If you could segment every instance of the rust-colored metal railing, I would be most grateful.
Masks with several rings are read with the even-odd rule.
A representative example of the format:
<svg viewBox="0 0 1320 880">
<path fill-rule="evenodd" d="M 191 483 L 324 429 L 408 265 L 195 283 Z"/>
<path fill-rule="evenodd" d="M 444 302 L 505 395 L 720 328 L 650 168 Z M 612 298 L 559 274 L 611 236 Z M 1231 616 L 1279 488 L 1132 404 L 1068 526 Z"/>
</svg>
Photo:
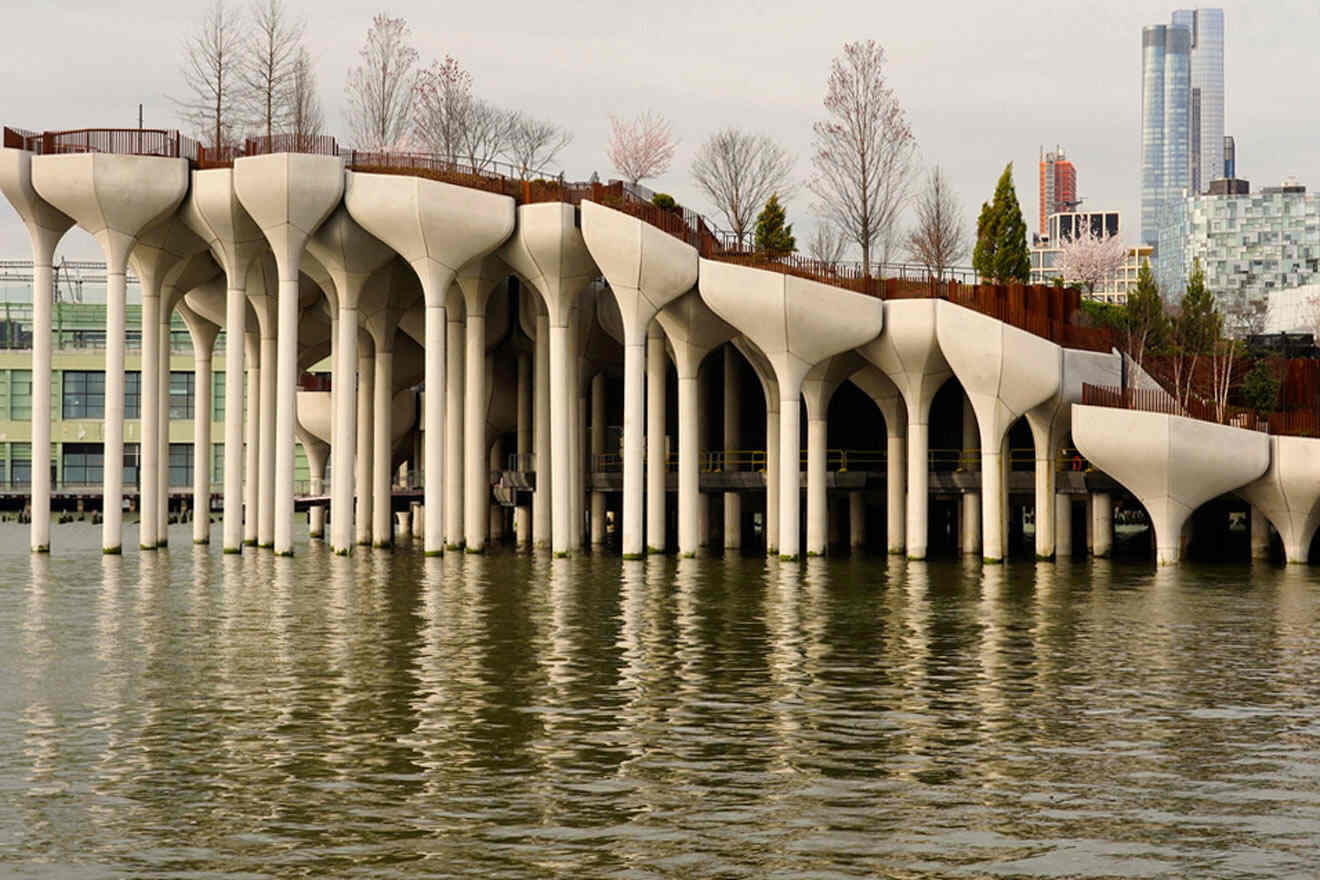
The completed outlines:
<svg viewBox="0 0 1320 880">
<path fill-rule="evenodd" d="M 3 133 L 4 146 L 8 148 L 25 149 L 45 155 L 76 153 L 105 153 L 183 158 L 195 163 L 198 155 L 197 142 L 175 130 L 88 128 L 38 133 L 5 126 Z"/>
</svg>

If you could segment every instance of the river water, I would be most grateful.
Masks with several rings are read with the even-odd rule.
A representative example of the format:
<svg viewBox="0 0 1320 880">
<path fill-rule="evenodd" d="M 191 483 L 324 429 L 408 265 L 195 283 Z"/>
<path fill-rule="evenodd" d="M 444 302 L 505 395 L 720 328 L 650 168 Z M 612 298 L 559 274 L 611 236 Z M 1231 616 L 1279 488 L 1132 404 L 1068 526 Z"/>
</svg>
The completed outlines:
<svg viewBox="0 0 1320 880">
<path fill-rule="evenodd" d="M 300 544 L 293 560 L 192 547 L 189 525 L 176 529 L 169 552 L 102 558 L 95 526 L 57 526 L 53 557 L 29 557 L 24 527 L 0 525 L 0 869 L 29 877 L 711 877 L 1289 877 L 1320 872 L 1320 574 L 1255 565 L 1166 569 L 1115 563 L 981 565 L 863 558 L 784 564 L 750 557 L 624 562 L 612 555 L 561 560 L 512 553 L 427 559 L 415 550 L 333 557 L 319 544 Z"/>
</svg>

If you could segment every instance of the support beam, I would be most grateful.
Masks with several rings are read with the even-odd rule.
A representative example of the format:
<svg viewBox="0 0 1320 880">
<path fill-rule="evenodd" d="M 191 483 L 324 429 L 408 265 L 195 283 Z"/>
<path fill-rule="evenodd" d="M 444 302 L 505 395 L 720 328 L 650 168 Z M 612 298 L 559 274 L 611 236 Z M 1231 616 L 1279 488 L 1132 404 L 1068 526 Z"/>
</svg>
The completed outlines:
<svg viewBox="0 0 1320 880">
<path fill-rule="evenodd" d="M 665 442 L 666 422 L 667 359 L 663 332 L 657 322 L 652 324 L 647 333 L 647 387 L 646 402 L 647 410 L 646 451 L 646 552 L 660 554 L 665 552 L 667 542 L 666 531 L 666 446 Z"/>
<path fill-rule="evenodd" d="M 594 464 L 604 452 L 606 431 L 605 373 L 597 373 L 591 380 L 591 445 L 590 454 L 594 469 Z M 591 494 L 591 519 L 590 540 L 593 548 L 602 546 L 605 541 L 605 493 L 594 490 Z"/>
<path fill-rule="evenodd" d="M 361 546 L 370 546 L 372 536 L 371 531 L 373 520 L 372 464 L 375 451 L 374 411 L 375 391 L 375 350 L 360 344 L 359 349 L 357 397 L 357 430 L 356 491 L 355 542 Z"/>
<path fill-rule="evenodd" d="M 723 433 L 724 459 L 723 468 L 725 472 L 732 472 L 738 469 L 733 463 L 734 457 L 741 445 L 741 377 L 739 357 L 733 344 L 726 344 L 723 348 Z M 724 546 L 726 550 L 738 550 L 741 546 L 741 526 L 742 518 L 741 495 L 737 492 L 725 492 L 723 496 L 723 520 Z"/>
</svg>

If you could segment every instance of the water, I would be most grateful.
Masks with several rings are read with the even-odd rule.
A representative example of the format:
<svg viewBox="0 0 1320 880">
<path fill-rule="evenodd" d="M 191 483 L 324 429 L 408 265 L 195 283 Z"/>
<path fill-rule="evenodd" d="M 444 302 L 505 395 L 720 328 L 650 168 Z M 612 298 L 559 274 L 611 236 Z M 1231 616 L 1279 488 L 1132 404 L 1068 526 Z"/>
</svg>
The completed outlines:
<svg viewBox="0 0 1320 880">
<path fill-rule="evenodd" d="M 429 559 L 414 551 L 337 558 L 310 544 L 291 560 L 192 547 L 189 526 L 178 527 L 168 553 L 101 557 L 98 528 L 80 523 L 55 529 L 56 556 L 29 557 L 23 527 L 0 525 L 0 866 L 22 877 L 486 876 L 753 877 L 1286 877 L 1320 872 L 1320 574 L 1243 565 L 1170 571 L 1104 562 L 1002 566 L 875 559 L 782 564 L 749 558 L 621 562 L 616 556 L 563 560 L 507 554 Z"/>
</svg>

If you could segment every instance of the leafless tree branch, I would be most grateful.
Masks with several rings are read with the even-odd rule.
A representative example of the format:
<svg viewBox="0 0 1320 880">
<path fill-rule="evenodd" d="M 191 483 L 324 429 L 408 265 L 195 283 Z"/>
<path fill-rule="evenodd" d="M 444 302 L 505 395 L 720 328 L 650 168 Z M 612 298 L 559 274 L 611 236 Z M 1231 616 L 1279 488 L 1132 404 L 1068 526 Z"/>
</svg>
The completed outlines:
<svg viewBox="0 0 1320 880">
<path fill-rule="evenodd" d="M 789 194 L 793 157 L 767 136 L 752 134 L 730 127 L 714 133 L 698 151 L 691 168 L 693 178 L 724 217 L 741 246 L 758 212 L 771 195 L 777 194 L 783 199 Z"/>
<path fill-rule="evenodd" d="M 223 0 L 213 0 L 201 19 L 195 32 L 186 40 L 181 75 L 187 90 L 187 97 L 171 99 L 186 122 L 203 142 L 209 140 L 212 147 L 218 149 L 231 143 L 237 132 L 240 89 L 240 68 L 245 35 L 242 18 Z"/>
<path fill-rule="evenodd" d="M 319 98 L 317 82 L 310 55 L 305 48 L 300 48 L 293 62 L 289 93 L 289 126 L 297 141 L 299 149 L 306 149 L 312 139 L 321 134 L 324 124 L 324 117 Z"/>
<path fill-rule="evenodd" d="M 410 30 L 405 19 L 378 14 L 367 34 L 366 41 L 360 52 L 361 64 L 350 71 L 346 85 L 349 123 L 356 142 L 362 149 L 375 150 L 396 147 L 404 142 L 412 124 L 411 113 L 416 75 L 412 72 L 419 55 L 410 42 Z"/>
<path fill-rule="evenodd" d="M 668 121 L 661 115 L 648 110 L 632 120 L 624 120 L 612 115 L 611 120 L 612 133 L 608 147 L 609 157 L 615 169 L 634 186 L 643 179 L 656 177 L 665 173 L 672 161 L 678 142 Z"/>
<path fill-rule="evenodd" d="M 942 169 L 937 165 L 930 171 L 925 185 L 918 196 L 916 204 L 917 224 L 910 232 L 907 239 L 907 248 L 910 259 L 925 266 L 937 280 L 943 280 L 944 272 L 967 254 L 969 240 L 958 202 Z"/>
<path fill-rule="evenodd" d="M 533 173 L 554 162 L 560 153 L 572 140 L 573 134 L 554 123 L 537 119 L 520 112 L 514 112 L 511 121 L 509 143 L 506 155 L 517 168 L 521 177 L 525 180 Z"/>
<path fill-rule="evenodd" d="M 282 0 L 255 0 L 251 12 L 251 26 L 246 43 L 240 73 L 245 107 L 251 129 L 263 132 L 268 138 L 288 124 L 291 111 L 289 104 L 293 73 L 305 29 L 304 20 L 290 17 Z"/>
</svg>

